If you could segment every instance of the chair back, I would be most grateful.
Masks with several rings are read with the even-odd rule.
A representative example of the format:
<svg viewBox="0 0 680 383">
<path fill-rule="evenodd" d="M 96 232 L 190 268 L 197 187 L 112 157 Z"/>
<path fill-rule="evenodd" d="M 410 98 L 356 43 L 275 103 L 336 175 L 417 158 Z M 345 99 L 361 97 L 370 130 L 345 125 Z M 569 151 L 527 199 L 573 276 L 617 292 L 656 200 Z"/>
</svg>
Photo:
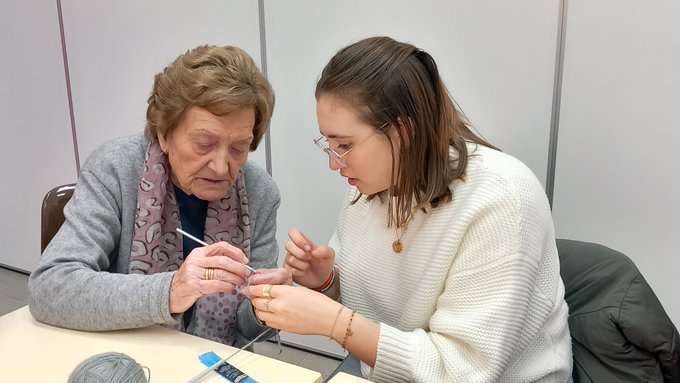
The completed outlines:
<svg viewBox="0 0 680 383">
<path fill-rule="evenodd" d="M 64 218 L 63 209 L 67 202 L 72 198 L 75 183 L 58 186 L 50 190 L 44 197 L 41 208 L 41 253 L 43 252 L 51 240 L 64 222 Z"/>
<path fill-rule="evenodd" d="M 569 326 L 572 339 L 572 348 L 574 361 L 573 376 L 574 383 L 623 382 L 675 383 L 680 381 L 680 335 L 656 296 L 633 262 L 626 255 L 599 244 L 569 240 L 557 239 L 557 245 L 561 268 L 560 273 L 565 286 L 565 299 L 569 307 Z"/>
</svg>

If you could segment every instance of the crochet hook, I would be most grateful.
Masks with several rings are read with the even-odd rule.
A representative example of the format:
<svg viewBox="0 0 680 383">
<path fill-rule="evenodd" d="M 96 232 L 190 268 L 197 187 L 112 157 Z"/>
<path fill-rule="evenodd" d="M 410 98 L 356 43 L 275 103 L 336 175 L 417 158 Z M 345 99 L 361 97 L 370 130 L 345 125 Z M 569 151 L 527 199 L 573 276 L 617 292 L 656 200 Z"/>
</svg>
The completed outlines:
<svg viewBox="0 0 680 383">
<path fill-rule="evenodd" d="M 176 231 L 189 238 L 204 246 L 208 246 L 209 244 L 188 233 L 180 228 L 176 228 Z M 249 271 L 251 275 L 255 273 L 257 271 L 248 265 L 245 265 L 246 267 Z"/>
</svg>

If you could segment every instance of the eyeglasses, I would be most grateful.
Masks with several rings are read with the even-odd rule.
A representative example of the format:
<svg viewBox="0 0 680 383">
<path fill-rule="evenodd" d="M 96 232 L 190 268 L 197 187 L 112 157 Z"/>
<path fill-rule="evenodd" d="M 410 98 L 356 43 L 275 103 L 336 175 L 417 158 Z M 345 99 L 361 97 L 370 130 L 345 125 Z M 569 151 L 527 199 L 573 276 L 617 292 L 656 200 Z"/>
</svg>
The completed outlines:
<svg viewBox="0 0 680 383">
<path fill-rule="evenodd" d="M 390 124 L 386 123 L 381 126 L 375 130 L 365 138 L 358 143 L 347 150 L 340 154 L 336 150 L 332 149 L 328 146 L 328 141 L 326 137 L 322 135 L 320 138 L 313 140 L 316 145 L 327 154 L 331 158 L 339 164 L 341 168 L 347 168 L 347 163 L 343 158 L 350 152 L 362 143 L 366 141 L 371 137 L 377 132 L 381 130 Z M 326 145 L 321 141 L 325 139 Z"/>
</svg>

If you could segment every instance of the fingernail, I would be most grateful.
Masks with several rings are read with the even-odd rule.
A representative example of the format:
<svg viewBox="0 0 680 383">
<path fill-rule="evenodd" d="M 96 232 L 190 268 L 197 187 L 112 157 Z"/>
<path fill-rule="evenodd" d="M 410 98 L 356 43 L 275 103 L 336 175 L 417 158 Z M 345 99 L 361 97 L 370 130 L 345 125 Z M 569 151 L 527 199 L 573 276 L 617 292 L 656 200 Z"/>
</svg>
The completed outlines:
<svg viewBox="0 0 680 383">
<path fill-rule="evenodd" d="M 304 248 L 305 251 L 309 252 L 311 250 L 311 246 L 309 245 L 305 245 Z"/>
</svg>

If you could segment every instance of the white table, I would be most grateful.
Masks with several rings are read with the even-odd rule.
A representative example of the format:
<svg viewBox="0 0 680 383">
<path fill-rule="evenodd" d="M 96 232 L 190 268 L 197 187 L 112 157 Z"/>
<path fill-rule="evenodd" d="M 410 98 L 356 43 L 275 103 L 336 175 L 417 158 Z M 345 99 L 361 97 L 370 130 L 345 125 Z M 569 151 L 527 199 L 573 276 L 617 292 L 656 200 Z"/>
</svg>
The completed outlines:
<svg viewBox="0 0 680 383">
<path fill-rule="evenodd" d="M 159 326 L 152 326 L 139 329 L 104 332 L 89 332 L 69 330 L 43 324 L 36 321 L 26 306 L 0 317 L 0 382 L 66 382 L 69 375 L 78 364 L 93 355 L 105 352 L 123 352 L 151 370 L 151 383 L 186 382 L 204 369 L 197 356 L 210 350 L 223 357 L 235 352 L 235 348 Z M 321 373 L 298 366 L 242 350 L 228 362 L 261 383 L 290 382 L 309 383 L 322 383 Z M 227 382 L 222 377 L 212 372 L 202 382 Z M 350 382 L 354 380 L 333 380 L 334 383 Z"/>
</svg>

